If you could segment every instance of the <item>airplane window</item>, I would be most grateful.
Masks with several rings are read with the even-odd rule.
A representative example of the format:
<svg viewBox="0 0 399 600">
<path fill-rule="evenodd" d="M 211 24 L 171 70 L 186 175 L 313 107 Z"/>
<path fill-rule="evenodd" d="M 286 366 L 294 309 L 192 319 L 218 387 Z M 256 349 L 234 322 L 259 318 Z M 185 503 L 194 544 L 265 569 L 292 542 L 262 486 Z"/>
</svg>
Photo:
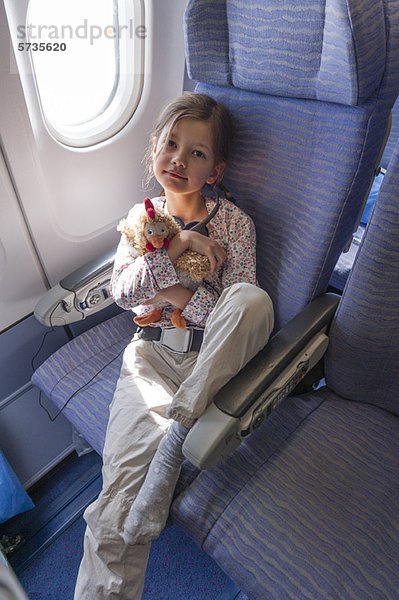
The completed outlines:
<svg viewBox="0 0 399 600">
<path fill-rule="evenodd" d="M 146 34 L 144 22 L 143 0 L 59 0 L 30 0 L 27 18 L 27 39 L 43 116 L 50 132 L 60 141 L 72 146 L 88 146 L 106 139 L 121 129 L 132 115 L 139 101 L 143 83 L 143 59 Z"/>
</svg>

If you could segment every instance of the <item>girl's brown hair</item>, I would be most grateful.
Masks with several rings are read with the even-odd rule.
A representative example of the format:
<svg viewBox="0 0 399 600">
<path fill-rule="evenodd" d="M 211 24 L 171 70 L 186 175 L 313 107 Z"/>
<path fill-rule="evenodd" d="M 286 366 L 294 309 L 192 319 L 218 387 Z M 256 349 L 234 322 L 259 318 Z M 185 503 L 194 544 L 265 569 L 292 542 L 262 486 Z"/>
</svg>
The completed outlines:
<svg viewBox="0 0 399 600">
<path fill-rule="evenodd" d="M 233 129 L 232 120 L 229 111 L 223 104 L 204 94 L 186 92 L 171 102 L 164 108 L 159 117 L 151 137 L 152 141 L 154 137 L 159 141 L 161 133 L 165 131 L 164 143 L 170 136 L 171 132 L 178 121 L 184 118 L 196 119 L 210 122 L 213 139 L 213 148 L 215 155 L 216 164 L 226 161 L 229 155 L 232 143 Z M 148 180 L 152 175 L 152 154 L 153 146 L 151 140 L 151 145 L 147 154 L 147 167 L 149 174 Z"/>
</svg>

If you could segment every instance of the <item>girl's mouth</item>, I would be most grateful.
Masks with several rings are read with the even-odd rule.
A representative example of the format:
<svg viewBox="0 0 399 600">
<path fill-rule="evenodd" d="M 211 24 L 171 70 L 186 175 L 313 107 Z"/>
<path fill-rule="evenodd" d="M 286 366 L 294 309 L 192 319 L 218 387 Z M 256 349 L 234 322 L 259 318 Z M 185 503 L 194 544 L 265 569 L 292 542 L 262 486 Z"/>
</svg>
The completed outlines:
<svg viewBox="0 0 399 600">
<path fill-rule="evenodd" d="M 174 178 L 183 180 L 187 180 L 187 177 L 186 177 L 175 171 L 171 170 L 165 170 L 165 173 L 170 176 Z"/>
</svg>

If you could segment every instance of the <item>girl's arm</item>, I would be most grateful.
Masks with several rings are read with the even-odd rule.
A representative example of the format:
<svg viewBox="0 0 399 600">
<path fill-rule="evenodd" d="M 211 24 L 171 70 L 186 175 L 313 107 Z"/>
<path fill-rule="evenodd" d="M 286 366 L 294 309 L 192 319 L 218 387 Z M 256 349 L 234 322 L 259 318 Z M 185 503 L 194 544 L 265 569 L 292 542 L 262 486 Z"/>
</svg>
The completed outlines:
<svg viewBox="0 0 399 600">
<path fill-rule="evenodd" d="M 173 238 L 167 250 L 160 250 L 140 256 L 136 252 L 124 234 L 123 234 L 117 250 L 111 282 L 111 291 L 116 303 L 126 309 L 132 308 L 141 304 L 151 304 L 160 300 L 164 300 L 183 310 L 194 293 L 180 285 L 173 263 L 186 249 L 191 249 L 209 257 L 212 272 L 223 263 L 226 254 L 223 248 L 214 240 L 196 232 L 182 231 Z"/>
<path fill-rule="evenodd" d="M 194 292 L 184 287 L 181 284 L 177 284 L 170 287 L 164 289 L 157 293 L 155 297 L 151 300 L 146 303 L 150 305 L 159 301 L 165 301 L 177 308 L 183 310 L 192 297 Z"/>
<path fill-rule="evenodd" d="M 126 309 L 130 309 L 142 304 L 148 303 L 162 290 L 178 284 L 179 280 L 166 250 L 159 250 L 140 256 L 123 233 L 115 256 L 114 267 L 110 287 L 111 292 L 117 304 Z M 130 212 L 141 211 L 141 205 L 136 205 Z"/>
<path fill-rule="evenodd" d="M 228 254 L 222 276 L 222 280 L 224 288 L 239 282 L 246 282 L 257 286 L 256 271 L 256 232 L 254 224 L 251 218 L 245 212 L 236 210 L 233 215 L 229 227 Z"/>
<path fill-rule="evenodd" d="M 252 220 L 243 212 L 233 207 L 226 220 L 227 224 L 223 237 L 226 244 L 227 252 L 212 238 L 204 236 L 196 232 L 182 231 L 173 238 L 167 251 L 161 250 L 139 257 L 123 234 L 117 251 L 111 283 L 111 291 L 117 304 L 125 308 L 133 308 L 141 304 L 149 304 L 153 301 L 163 299 L 183 310 L 183 317 L 200 326 L 205 326 L 207 317 L 215 305 L 223 288 L 241 281 L 256 284 L 256 263 L 255 230 Z M 194 293 L 181 286 L 172 262 L 188 248 L 206 255 L 215 269 L 223 267 L 219 281 L 204 281 Z"/>
<path fill-rule="evenodd" d="M 208 257 L 211 265 L 210 271 L 212 275 L 216 269 L 223 264 L 226 258 L 226 251 L 213 239 L 192 231 L 187 230 L 183 230 L 172 239 L 167 251 L 169 258 L 174 262 L 185 250 L 190 249 Z M 195 293 L 179 284 L 160 290 L 150 303 L 152 303 L 163 300 L 168 302 L 182 311 Z"/>
<path fill-rule="evenodd" d="M 220 296 L 221 291 L 225 288 L 239 282 L 245 282 L 257 285 L 256 274 L 256 236 L 254 224 L 251 218 L 238 208 L 231 206 L 226 220 L 226 226 L 223 236 L 226 246 L 226 259 L 223 264 L 219 281 L 204 281 L 195 292 L 183 311 L 182 316 L 204 328 L 208 316 L 213 309 Z"/>
<path fill-rule="evenodd" d="M 212 276 L 216 269 L 221 266 L 226 259 L 226 251 L 219 245 L 217 241 L 210 237 L 205 236 L 197 232 L 187 230 L 183 230 L 173 237 L 167 251 L 169 256 L 173 262 L 186 250 L 191 250 L 203 255 L 207 256 L 210 262 L 210 272 Z"/>
</svg>

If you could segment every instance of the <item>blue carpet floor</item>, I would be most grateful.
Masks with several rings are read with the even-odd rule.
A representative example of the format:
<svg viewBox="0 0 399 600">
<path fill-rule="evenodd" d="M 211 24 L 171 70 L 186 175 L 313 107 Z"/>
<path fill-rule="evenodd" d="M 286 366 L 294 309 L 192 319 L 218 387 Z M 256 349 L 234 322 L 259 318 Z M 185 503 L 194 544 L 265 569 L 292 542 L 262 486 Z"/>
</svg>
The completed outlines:
<svg viewBox="0 0 399 600">
<path fill-rule="evenodd" d="M 146 578 L 143 600 L 232 600 L 236 598 L 247 599 L 243 594 L 238 595 L 226 576 L 217 565 L 177 528 L 171 527 L 163 532 L 160 538 L 153 543 Z M 72 600 L 75 581 L 82 552 L 84 520 L 80 518 L 18 576 L 30 600 Z"/>
<path fill-rule="evenodd" d="M 13 535 L 21 532 L 26 540 L 9 559 L 30 600 L 72 600 L 75 582 L 83 550 L 83 539 L 85 524 L 82 515 L 83 508 L 97 496 L 101 486 L 101 460 L 94 452 L 80 458 L 74 456 L 37 486 L 30 494 L 36 505 L 34 509 L 12 519 L 0 527 L 0 534 Z M 237 588 L 211 558 L 205 553 L 177 527 L 170 527 L 153 543 L 147 570 L 143 600 L 249 600 Z"/>
</svg>

